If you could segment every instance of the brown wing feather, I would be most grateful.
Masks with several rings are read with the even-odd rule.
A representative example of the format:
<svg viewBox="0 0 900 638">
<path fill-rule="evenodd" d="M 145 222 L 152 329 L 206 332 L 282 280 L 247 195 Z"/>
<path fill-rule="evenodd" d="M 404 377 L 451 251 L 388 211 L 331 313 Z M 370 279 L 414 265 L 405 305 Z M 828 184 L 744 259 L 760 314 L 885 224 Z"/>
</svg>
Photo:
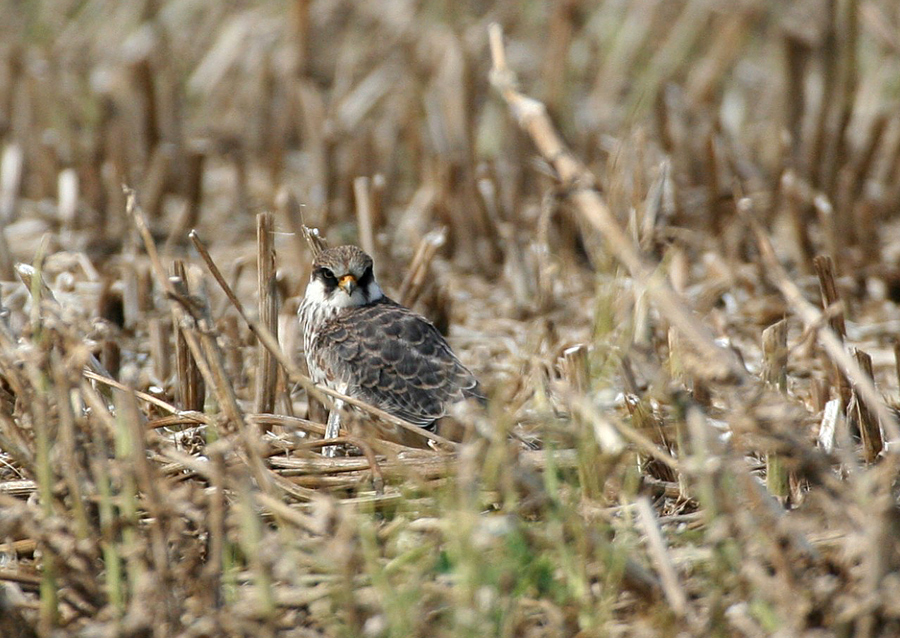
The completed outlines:
<svg viewBox="0 0 900 638">
<path fill-rule="evenodd" d="M 445 414 L 448 404 L 467 397 L 481 397 L 475 377 L 456 357 L 443 337 L 433 325 L 421 316 L 386 298 L 375 303 L 342 311 L 321 327 L 313 348 L 318 365 L 335 382 L 347 384 L 347 393 L 414 424 L 426 427 Z"/>
</svg>

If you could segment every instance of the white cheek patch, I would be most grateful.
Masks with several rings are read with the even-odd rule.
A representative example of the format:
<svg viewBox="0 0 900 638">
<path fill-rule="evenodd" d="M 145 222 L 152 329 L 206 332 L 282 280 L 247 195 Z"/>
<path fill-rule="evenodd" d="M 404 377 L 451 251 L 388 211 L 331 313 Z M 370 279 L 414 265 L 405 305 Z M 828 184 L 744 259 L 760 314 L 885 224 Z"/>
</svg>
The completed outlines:
<svg viewBox="0 0 900 638">
<path fill-rule="evenodd" d="M 375 301 L 380 299 L 384 296 L 383 292 L 378 283 L 373 280 L 369 283 L 368 288 L 368 297 L 367 295 L 369 301 Z"/>
<path fill-rule="evenodd" d="M 324 285 L 318 279 L 312 279 L 307 286 L 305 293 L 305 299 L 312 303 L 326 305 L 327 303 L 327 297 Z"/>
<path fill-rule="evenodd" d="M 357 288 L 350 297 L 342 289 L 335 289 L 329 294 L 321 280 L 314 279 L 308 284 L 305 294 L 305 300 L 311 304 L 324 308 L 341 309 L 349 307 L 362 306 L 383 297 L 383 293 L 377 283 L 371 282 L 367 288 L 368 296 L 364 290 Z"/>
</svg>

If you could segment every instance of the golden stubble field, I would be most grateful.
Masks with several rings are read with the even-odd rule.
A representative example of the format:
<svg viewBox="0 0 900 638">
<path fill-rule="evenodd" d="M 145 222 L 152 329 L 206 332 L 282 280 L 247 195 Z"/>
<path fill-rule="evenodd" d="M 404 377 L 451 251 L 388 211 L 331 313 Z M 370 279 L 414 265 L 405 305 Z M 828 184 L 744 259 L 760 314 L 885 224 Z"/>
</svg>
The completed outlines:
<svg viewBox="0 0 900 638">
<path fill-rule="evenodd" d="M 308 0 L 211 3 L 194 0 L 8 2 L 0 13 L 0 636 L 892 636 L 900 632 L 900 520 L 897 507 L 900 298 L 900 82 L 900 6 L 890 0 L 658 0 L 449 2 Z M 349 415 L 342 457 L 321 455 L 325 396 L 305 378 L 295 313 L 311 264 L 302 224 L 318 228 L 331 244 L 357 243 L 372 253 L 386 292 L 430 317 L 480 380 L 490 400 L 486 410 L 465 414 L 455 438 L 385 440 L 364 410 Z"/>
</svg>

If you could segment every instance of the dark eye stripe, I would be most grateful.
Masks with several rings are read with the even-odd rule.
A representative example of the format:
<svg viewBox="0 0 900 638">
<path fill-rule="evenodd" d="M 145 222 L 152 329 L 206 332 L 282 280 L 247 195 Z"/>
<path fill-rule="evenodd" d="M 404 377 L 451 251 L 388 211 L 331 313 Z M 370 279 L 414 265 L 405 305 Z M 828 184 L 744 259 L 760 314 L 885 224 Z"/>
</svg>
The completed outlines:
<svg viewBox="0 0 900 638">
<path fill-rule="evenodd" d="M 337 285 L 337 279 L 333 272 L 329 269 L 325 267 L 322 267 L 318 269 L 316 274 L 322 278 L 327 284 Z"/>
<path fill-rule="evenodd" d="M 368 267 L 363 273 L 361 277 L 360 276 L 358 280 L 358 284 L 362 287 L 366 287 L 373 279 L 373 271 L 371 267 Z"/>
</svg>

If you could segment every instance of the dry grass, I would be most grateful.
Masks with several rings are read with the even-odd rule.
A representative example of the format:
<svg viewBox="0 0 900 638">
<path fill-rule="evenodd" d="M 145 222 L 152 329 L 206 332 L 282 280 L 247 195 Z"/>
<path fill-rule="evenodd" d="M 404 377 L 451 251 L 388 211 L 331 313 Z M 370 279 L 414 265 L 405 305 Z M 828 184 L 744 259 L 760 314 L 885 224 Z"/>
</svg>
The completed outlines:
<svg viewBox="0 0 900 638">
<path fill-rule="evenodd" d="M 57 0 L 0 5 L 0 636 L 882 636 L 900 633 L 900 540 L 896 402 L 900 372 L 900 228 L 891 213 L 900 207 L 900 9 L 890 0 L 706 1 L 410 2 L 121 2 Z M 357 242 L 374 253 L 382 285 L 444 328 L 491 398 L 487 411 L 467 416 L 465 442 L 386 442 L 364 417 L 342 439 L 345 457 L 322 456 L 322 404 L 331 400 L 296 368 L 296 304 L 309 273 L 302 223 L 325 230 L 330 243 Z"/>
</svg>

